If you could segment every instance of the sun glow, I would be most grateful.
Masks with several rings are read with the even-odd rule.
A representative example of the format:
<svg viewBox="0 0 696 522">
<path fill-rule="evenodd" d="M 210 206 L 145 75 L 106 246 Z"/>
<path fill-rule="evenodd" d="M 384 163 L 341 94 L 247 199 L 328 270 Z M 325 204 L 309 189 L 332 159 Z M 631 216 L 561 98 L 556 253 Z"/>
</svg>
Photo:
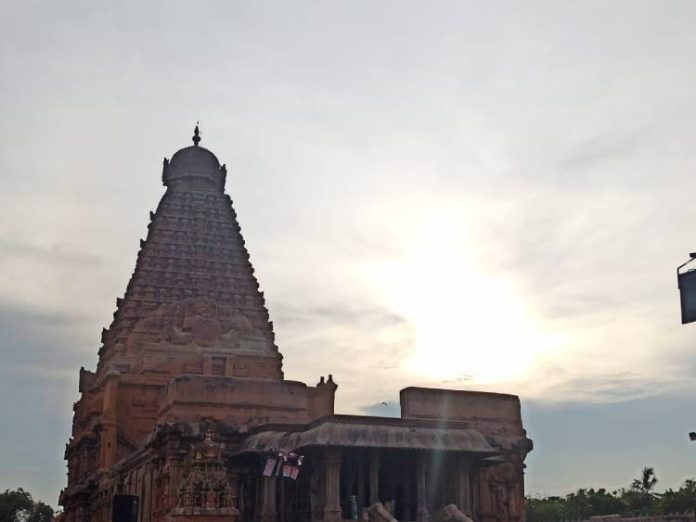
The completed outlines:
<svg viewBox="0 0 696 522">
<path fill-rule="evenodd" d="M 546 333 L 525 302 L 505 280 L 486 273 L 473 265 L 461 230 L 454 230 L 451 219 L 444 223 L 431 222 L 408 240 L 405 255 L 392 258 L 372 267 L 372 274 L 392 309 L 411 324 L 415 333 L 415 350 L 404 362 L 403 368 L 410 373 L 434 380 L 468 381 L 474 384 L 491 384 L 525 377 L 543 353 L 548 350 L 553 342 L 552 336 Z"/>
</svg>

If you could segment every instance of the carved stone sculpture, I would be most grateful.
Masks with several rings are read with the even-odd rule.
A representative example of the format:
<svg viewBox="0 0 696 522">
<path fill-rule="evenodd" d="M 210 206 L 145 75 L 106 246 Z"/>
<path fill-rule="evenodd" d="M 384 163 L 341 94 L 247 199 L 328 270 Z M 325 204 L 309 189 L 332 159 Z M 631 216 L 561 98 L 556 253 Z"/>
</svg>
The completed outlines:
<svg viewBox="0 0 696 522">
<path fill-rule="evenodd" d="M 223 445 L 214 440 L 210 429 L 201 443 L 194 445 L 191 452 L 192 456 L 179 488 L 179 497 L 177 507 L 174 511 L 174 515 L 189 515 L 193 513 L 200 515 L 211 515 L 233 517 L 229 520 L 235 520 L 239 512 L 236 508 L 236 494 L 223 460 Z"/>
</svg>

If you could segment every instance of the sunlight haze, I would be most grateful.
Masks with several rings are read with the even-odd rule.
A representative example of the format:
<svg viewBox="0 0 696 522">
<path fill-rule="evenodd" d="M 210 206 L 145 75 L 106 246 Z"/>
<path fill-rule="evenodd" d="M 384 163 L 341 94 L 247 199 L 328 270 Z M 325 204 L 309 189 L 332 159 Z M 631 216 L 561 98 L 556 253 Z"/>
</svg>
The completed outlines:
<svg viewBox="0 0 696 522">
<path fill-rule="evenodd" d="M 400 388 L 411 384 L 520 394 L 527 430 L 536 447 L 527 461 L 527 492 L 560 494 L 585 486 L 623 487 L 645 466 L 654 466 L 662 489 L 696 476 L 696 449 L 686 435 L 696 429 L 696 326 L 680 326 L 675 269 L 696 246 L 696 67 L 696 4 L 687 1 L 571 2 L 279 2 L 0 2 L 1 81 L 0 160 L 0 403 L 6 419 L 0 463 L 0 489 L 22 486 L 53 506 L 65 481 L 64 453 L 80 367 L 95 369 L 102 327 L 107 326 L 131 274 L 149 216 L 162 194 L 162 159 L 189 145 L 194 125 L 200 120 L 202 144 L 227 165 L 227 184 L 273 323 L 287 378 L 314 383 L 331 372 L 337 384 L 337 412 L 394 415 Z"/>
</svg>

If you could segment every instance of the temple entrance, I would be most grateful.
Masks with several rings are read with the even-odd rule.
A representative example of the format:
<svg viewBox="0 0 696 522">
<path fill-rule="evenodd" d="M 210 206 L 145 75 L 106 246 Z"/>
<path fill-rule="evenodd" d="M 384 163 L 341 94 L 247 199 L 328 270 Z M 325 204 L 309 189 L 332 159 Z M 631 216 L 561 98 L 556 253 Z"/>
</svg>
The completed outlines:
<svg viewBox="0 0 696 522">
<path fill-rule="evenodd" d="M 380 452 L 379 483 L 379 500 L 396 519 L 407 521 L 415 521 L 417 517 L 418 500 L 417 495 L 417 475 L 419 452 L 411 450 L 384 450 Z"/>
<path fill-rule="evenodd" d="M 378 449 L 344 448 L 341 457 L 340 480 L 340 501 L 342 518 L 348 520 L 359 519 L 363 509 L 379 501 L 398 521 L 415 521 L 419 519 L 419 513 L 428 512 L 458 500 L 456 495 L 454 475 L 455 469 L 455 456 L 440 452 L 428 452 L 404 449 Z"/>
</svg>

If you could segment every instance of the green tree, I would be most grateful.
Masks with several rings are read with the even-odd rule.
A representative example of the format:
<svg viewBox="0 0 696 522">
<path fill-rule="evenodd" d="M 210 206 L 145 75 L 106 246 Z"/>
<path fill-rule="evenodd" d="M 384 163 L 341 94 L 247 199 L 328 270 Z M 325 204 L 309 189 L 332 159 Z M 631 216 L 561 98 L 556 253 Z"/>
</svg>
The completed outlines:
<svg viewBox="0 0 696 522">
<path fill-rule="evenodd" d="M 34 503 L 30 493 L 26 492 L 21 487 L 16 490 L 6 490 L 0 494 L 0 522 L 15 522 L 23 515 L 28 514 L 32 510 Z"/>
<path fill-rule="evenodd" d="M 0 522 L 51 522 L 53 515 L 53 508 L 42 502 L 34 502 L 30 493 L 20 488 L 16 490 L 6 490 L 0 494 Z"/>
<path fill-rule="evenodd" d="M 556 522 L 564 520 L 586 520 L 593 516 L 617 514 L 622 516 L 643 514 L 664 515 L 696 511 L 696 479 L 687 479 L 678 490 L 670 489 L 661 494 L 654 492 L 658 481 L 653 468 L 645 467 L 638 478 L 632 481 L 629 488 L 611 492 L 604 489 L 582 488 L 563 497 L 556 496 L 546 497 L 528 497 L 526 501 L 528 522 Z"/>
<path fill-rule="evenodd" d="M 27 522 L 51 522 L 53 518 L 54 511 L 50 506 L 40 501 L 35 503 L 34 507 L 27 520 Z"/>
<path fill-rule="evenodd" d="M 622 498 L 629 508 L 629 512 L 633 514 L 644 513 L 651 513 L 660 507 L 656 504 L 657 496 L 653 491 L 658 481 L 653 467 L 644 467 L 641 472 L 640 476 L 632 481 L 631 486 L 629 490 L 622 490 Z"/>
<path fill-rule="evenodd" d="M 591 488 L 587 489 L 580 489 L 566 496 L 566 507 L 565 511 L 567 519 L 585 519 L 595 516 L 617 514 L 623 514 L 626 508 L 624 502 L 603 488 L 596 489 Z"/>
<path fill-rule="evenodd" d="M 564 519 L 565 508 L 563 499 L 559 497 L 527 497 L 526 502 L 527 522 L 555 522 Z"/>
<path fill-rule="evenodd" d="M 563 497 L 539 497 L 527 499 L 527 522 L 557 522 L 561 520 L 575 520 L 586 519 L 598 515 L 623 514 L 627 508 L 624 502 L 614 494 L 602 488 L 596 490 L 592 488 L 586 489 L 582 488 Z"/>
<path fill-rule="evenodd" d="M 651 495 L 658 481 L 653 467 L 644 467 L 641 472 L 641 476 L 638 478 L 633 480 L 631 487 L 632 490 L 639 492 L 645 495 Z"/>
<path fill-rule="evenodd" d="M 687 479 L 678 490 L 669 489 L 662 494 L 659 500 L 659 510 L 660 514 L 665 514 L 682 513 L 687 511 L 692 512 L 696 509 L 696 480 L 691 479 Z"/>
</svg>

